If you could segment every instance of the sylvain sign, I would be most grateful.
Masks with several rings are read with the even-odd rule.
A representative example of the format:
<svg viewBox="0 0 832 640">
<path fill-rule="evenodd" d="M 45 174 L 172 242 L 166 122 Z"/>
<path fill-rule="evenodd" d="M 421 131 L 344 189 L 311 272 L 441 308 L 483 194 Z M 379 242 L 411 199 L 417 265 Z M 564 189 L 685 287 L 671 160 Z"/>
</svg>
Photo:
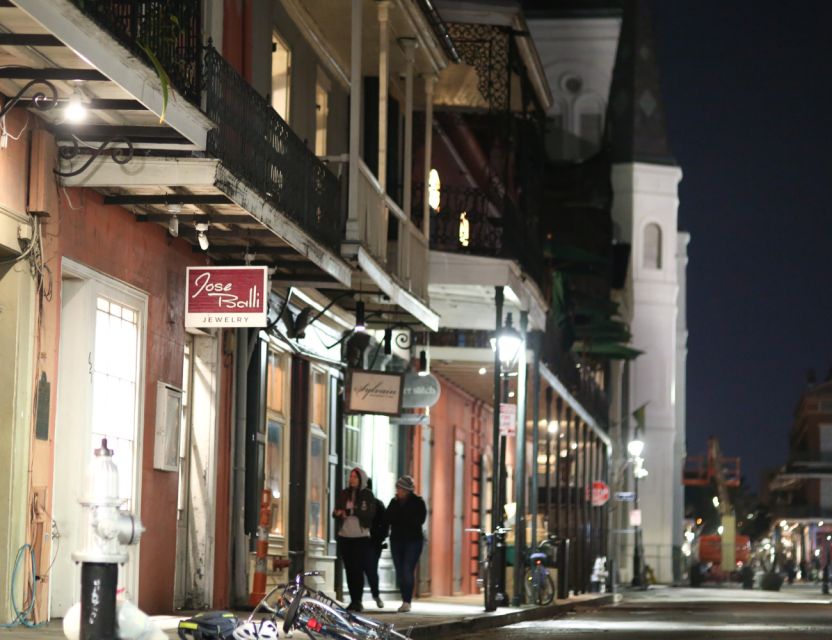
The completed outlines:
<svg viewBox="0 0 832 640">
<path fill-rule="evenodd" d="M 352 413 L 361 413 L 397 416 L 401 413 L 402 401 L 403 376 L 399 374 L 382 373 L 350 370 L 347 374 L 347 385 L 346 411 Z"/>
<path fill-rule="evenodd" d="M 187 267 L 185 326 L 191 328 L 230 327 L 263 327 L 267 326 L 268 272 L 267 267 L 240 266 L 242 267 Z"/>
</svg>

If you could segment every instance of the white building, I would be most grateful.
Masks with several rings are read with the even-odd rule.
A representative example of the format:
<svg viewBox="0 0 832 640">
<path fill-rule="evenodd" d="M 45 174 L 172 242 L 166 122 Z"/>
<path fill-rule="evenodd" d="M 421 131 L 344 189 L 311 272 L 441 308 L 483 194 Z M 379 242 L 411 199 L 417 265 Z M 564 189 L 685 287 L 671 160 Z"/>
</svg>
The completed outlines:
<svg viewBox="0 0 832 640">
<path fill-rule="evenodd" d="M 645 404 L 645 458 L 649 476 L 639 483 L 645 560 L 661 583 L 680 578 L 677 568 L 682 540 L 683 493 L 680 473 L 685 453 L 685 371 L 687 332 L 684 305 L 688 234 L 678 232 L 678 185 L 682 177 L 667 141 L 654 44 L 645 0 L 629 0 L 589 11 L 582 7 L 550 9 L 528 15 L 530 28 L 555 96 L 550 118 L 560 133 L 550 137 L 549 152 L 566 160 L 582 160 L 598 153 L 608 154 L 611 167 L 613 242 L 631 246 L 627 279 L 619 300 L 619 319 L 630 327 L 631 347 L 643 353 L 631 362 L 613 361 L 610 369 L 611 437 L 618 446 L 613 455 L 613 471 L 622 479 L 621 490 L 631 481 L 626 459 L 626 443 L 633 435 L 632 411 Z M 628 532 L 628 510 L 621 504 L 613 513 L 612 530 L 624 530 L 611 540 L 612 554 L 618 557 L 623 581 L 631 579 L 633 535 Z"/>
</svg>

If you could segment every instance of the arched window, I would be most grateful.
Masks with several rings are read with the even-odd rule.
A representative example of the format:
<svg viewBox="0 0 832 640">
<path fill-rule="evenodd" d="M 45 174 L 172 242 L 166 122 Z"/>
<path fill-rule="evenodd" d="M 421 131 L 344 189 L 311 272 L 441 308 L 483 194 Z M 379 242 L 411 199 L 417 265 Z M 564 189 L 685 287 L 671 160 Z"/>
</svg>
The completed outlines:
<svg viewBox="0 0 832 640">
<path fill-rule="evenodd" d="M 662 269 L 662 234 L 660 226 L 655 223 L 650 223 L 644 228 L 643 239 L 643 267 L 646 269 Z"/>
</svg>

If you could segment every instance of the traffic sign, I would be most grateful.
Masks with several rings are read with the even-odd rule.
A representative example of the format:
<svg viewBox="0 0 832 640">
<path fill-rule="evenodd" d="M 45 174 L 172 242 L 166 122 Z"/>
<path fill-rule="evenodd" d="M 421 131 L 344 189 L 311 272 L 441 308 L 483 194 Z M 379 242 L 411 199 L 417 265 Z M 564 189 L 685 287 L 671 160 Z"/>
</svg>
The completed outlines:
<svg viewBox="0 0 832 640">
<path fill-rule="evenodd" d="M 608 502 L 610 495 L 610 491 L 608 485 L 601 481 L 594 481 L 592 484 L 592 491 L 591 502 L 592 506 L 599 507 L 604 505 Z"/>
<path fill-rule="evenodd" d="M 517 405 L 510 403 L 500 403 L 500 435 L 511 436 L 516 435 L 517 423 Z"/>
<path fill-rule="evenodd" d="M 635 492 L 625 492 L 621 491 L 615 493 L 615 500 L 619 502 L 635 502 Z"/>
</svg>

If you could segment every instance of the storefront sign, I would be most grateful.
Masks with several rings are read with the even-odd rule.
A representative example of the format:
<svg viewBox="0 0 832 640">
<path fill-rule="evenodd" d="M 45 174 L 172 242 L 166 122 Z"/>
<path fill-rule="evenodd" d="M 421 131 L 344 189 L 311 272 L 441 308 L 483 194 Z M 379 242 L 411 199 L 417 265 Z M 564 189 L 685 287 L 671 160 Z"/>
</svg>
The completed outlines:
<svg viewBox="0 0 832 640">
<path fill-rule="evenodd" d="M 594 481 L 592 485 L 591 505 L 595 507 L 600 507 L 605 505 L 608 501 L 610 497 L 610 493 L 609 486 L 605 483 L 601 481 Z"/>
<path fill-rule="evenodd" d="M 430 407 L 436 404 L 440 398 L 441 390 L 440 384 L 436 377 L 430 374 L 425 376 L 421 376 L 414 372 L 408 372 L 404 378 L 402 408 L 421 408 Z"/>
<path fill-rule="evenodd" d="M 396 416 L 401 413 L 402 401 L 403 376 L 398 374 L 358 371 L 350 370 L 347 375 L 347 388 L 346 408 L 347 412 Z"/>
<path fill-rule="evenodd" d="M 500 435 L 511 436 L 516 435 L 517 415 L 517 405 L 508 403 L 500 403 Z"/>
<path fill-rule="evenodd" d="M 267 323 L 268 275 L 267 267 L 240 266 L 242 267 L 188 267 L 186 279 L 186 301 L 185 326 L 189 328 L 233 327 L 265 327 Z"/>
</svg>

